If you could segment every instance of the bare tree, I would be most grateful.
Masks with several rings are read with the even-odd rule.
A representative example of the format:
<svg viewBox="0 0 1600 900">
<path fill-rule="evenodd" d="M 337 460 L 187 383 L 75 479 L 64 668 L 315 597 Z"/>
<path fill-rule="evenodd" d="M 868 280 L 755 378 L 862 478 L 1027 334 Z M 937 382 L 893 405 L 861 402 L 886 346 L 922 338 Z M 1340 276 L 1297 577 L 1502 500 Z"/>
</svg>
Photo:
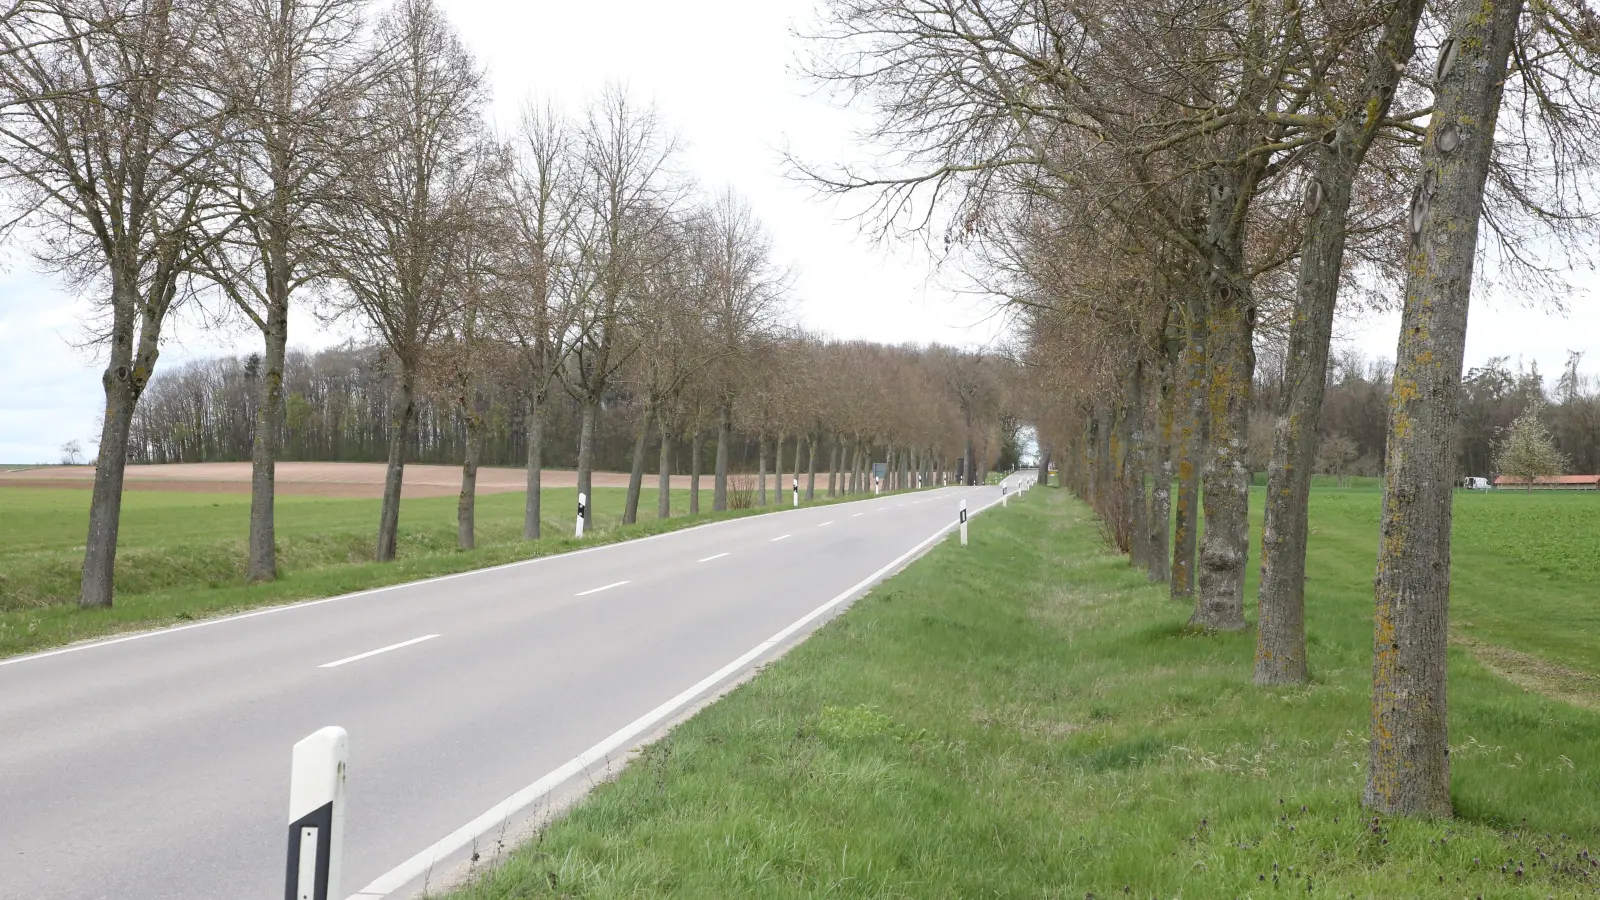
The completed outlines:
<svg viewBox="0 0 1600 900">
<path fill-rule="evenodd" d="M 108 349 L 102 382 L 105 398 L 79 601 L 82 607 L 111 606 L 124 472 L 133 412 L 156 367 L 163 330 L 173 309 L 185 296 L 197 256 L 207 248 L 198 226 L 215 214 L 214 173 L 217 150 L 226 140 L 225 107 L 197 76 L 210 3 L 205 0 L 29 0 L 0 20 L 0 178 L 20 202 L 19 218 L 33 229 L 40 262 L 101 299 L 92 340 Z"/>
<path fill-rule="evenodd" d="M 1257 684 L 1298 684 L 1308 678 L 1304 629 L 1304 590 L 1309 491 L 1325 384 L 1336 299 L 1343 269 L 1349 217 L 1357 176 L 1389 113 L 1390 106 L 1415 49 L 1415 34 L 1425 6 L 1422 0 L 1396 0 L 1377 7 L 1384 17 L 1382 30 L 1369 54 L 1358 86 L 1343 103 L 1345 112 L 1333 124 L 1332 139 L 1315 143 L 1315 169 L 1306 185 L 1305 213 L 1308 219 L 1300 250 L 1295 307 L 1289 339 L 1285 385 L 1280 397 L 1270 462 L 1264 521 L 1255 676 Z M 1329 78 L 1328 95 L 1343 87 Z"/>
<path fill-rule="evenodd" d="M 727 189 L 713 201 L 698 232 L 702 279 L 709 298 L 707 304 L 710 327 L 720 345 L 720 358 L 713 378 L 719 389 L 715 407 L 718 428 L 714 481 L 713 510 L 727 510 L 727 478 L 734 422 L 734 408 L 749 376 L 754 350 L 775 333 L 792 276 L 773 264 L 771 239 L 744 199 Z"/>
<path fill-rule="evenodd" d="M 223 237 L 203 261 L 205 270 L 261 334 L 264 342 L 253 448 L 248 580 L 265 582 L 276 578 L 274 499 L 276 462 L 284 429 L 285 402 L 283 384 L 291 298 L 323 273 L 317 258 L 322 242 L 313 228 L 316 206 L 325 196 L 344 147 L 342 122 L 351 115 L 373 67 L 356 50 L 364 0 L 231 0 L 216 7 L 209 25 L 211 63 L 208 73 L 215 90 L 226 99 L 238 127 L 222 158 L 219 187 L 233 210 L 230 218 L 216 225 Z"/>
<path fill-rule="evenodd" d="M 562 372 L 563 384 L 582 407 L 577 476 L 579 493 L 591 496 L 594 443 L 601 401 L 614 378 L 639 348 L 639 330 L 632 325 L 653 240 L 671 225 L 680 190 L 669 167 L 677 152 L 676 142 L 666 133 L 653 107 L 640 107 L 621 88 L 610 87 L 590 106 L 578 136 L 583 148 L 575 238 L 578 248 L 577 311 L 567 339 L 572 352 Z M 593 503 L 586 508 L 586 527 L 592 524 Z"/>
<path fill-rule="evenodd" d="M 481 71 L 433 0 L 402 0 L 376 24 L 380 43 L 393 48 L 390 63 L 371 85 L 358 118 L 360 133 L 349 138 L 353 147 L 340 172 L 341 193 L 332 199 L 322 233 L 329 268 L 347 288 L 351 304 L 387 345 L 397 370 L 386 478 L 376 554 L 381 562 L 395 557 L 405 452 L 414 417 L 417 381 L 427 347 L 439 335 L 452 311 L 466 261 L 467 238 L 478 225 L 477 216 L 489 194 L 493 157 L 486 146 L 481 111 L 485 98 Z"/>
<path fill-rule="evenodd" d="M 504 301 L 496 311 L 497 328 L 520 350 L 527 373 L 525 419 L 527 432 L 526 489 L 523 538 L 530 541 L 541 537 L 541 476 L 543 461 L 545 407 L 552 385 L 568 359 L 567 336 L 578 310 L 574 301 L 575 277 L 573 232 L 579 165 L 568 122 L 551 107 L 525 106 L 511 152 L 507 191 L 512 223 L 512 264 L 517 284 L 500 294 Z"/>
</svg>

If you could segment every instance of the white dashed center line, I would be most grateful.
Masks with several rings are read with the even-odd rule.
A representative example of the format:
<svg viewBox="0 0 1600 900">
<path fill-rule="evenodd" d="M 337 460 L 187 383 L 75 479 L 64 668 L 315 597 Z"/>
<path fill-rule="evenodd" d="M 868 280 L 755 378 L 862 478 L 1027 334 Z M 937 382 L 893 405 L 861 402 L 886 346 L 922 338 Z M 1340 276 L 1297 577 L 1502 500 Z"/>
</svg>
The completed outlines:
<svg viewBox="0 0 1600 900">
<path fill-rule="evenodd" d="M 702 563 L 725 557 L 731 554 L 727 552 L 723 552 L 697 561 Z"/>
<path fill-rule="evenodd" d="M 793 535 L 787 534 L 771 539 L 773 543 L 779 541 L 789 538 Z"/>
<path fill-rule="evenodd" d="M 586 596 L 628 584 L 629 581 L 624 580 L 578 593 L 576 596 Z"/>
<path fill-rule="evenodd" d="M 387 652 L 420 643 L 441 636 L 437 634 L 430 634 L 338 660 L 320 665 L 319 668 L 333 668 L 364 659 Z"/>
</svg>

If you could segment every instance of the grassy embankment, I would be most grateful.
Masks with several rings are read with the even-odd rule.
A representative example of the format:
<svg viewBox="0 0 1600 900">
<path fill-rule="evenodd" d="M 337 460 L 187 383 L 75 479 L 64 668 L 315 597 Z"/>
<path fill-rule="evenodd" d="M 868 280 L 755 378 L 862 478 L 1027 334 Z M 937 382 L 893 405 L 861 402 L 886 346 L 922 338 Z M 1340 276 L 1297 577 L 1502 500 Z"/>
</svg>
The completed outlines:
<svg viewBox="0 0 1600 900">
<path fill-rule="evenodd" d="M 1061 490 L 1041 490 L 976 519 L 970 549 L 946 542 L 756 678 L 650 747 L 634 766 L 454 900 L 575 897 L 1063 897 L 1592 897 L 1599 882 L 1600 717 L 1597 713 L 1600 512 L 1590 496 L 1463 495 L 1457 504 L 1455 628 L 1465 642 L 1451 655 L 1455 820 L 1377 820 L 1361 808 L 1371 649 L 1371 588 L 1379 495 L 1372 487 L 1313 493 L 1309 623 L 1314 682 L 1303 689 L 1260 690 L 1250 685 L 1253 633 L 1199 637 L 1183 630 L 1188 611 L 1106 549 L 1086 509 Z M 1484 668 L 1474 653 L 1542 688 L 1557 683 L 1584 708 L 1529 692 Z"/>
<path fill-rule="evenodd" d="M 125 493 L 117 565 L 117 600 L 111 610 L 80 611 L 76 606 L 90 491 L 0 487 L 0 657 L 126 630 L 153 627 L 265 605 L 329 596 L 566 551 L 784 507 L 687 516 L 688 490 L 673 490 L 674 519 L 656 520 L 657 491 L 642 490 L 638 524 L 620 525 L 625 496 L 623 488 L 600 488 L 595 493 L 595 527 L 581 543 L 572 537 L 576 489 L 547 489 L 542 497 L 544 539 L 532 545 L 521 540 L 524 493 L 479 496 L 476 520 L 477 550 L 456 550 L 456 497 L 403 499 L 397 562 L 388 565 L 372 563 L 381 500 L 286 495 L 276 500 L 280 580 L 268 585 L 246 585 L 249 495 L 140 491 Z M 702 510 L 711 509 L 711 490 L 702 490 Z"/>
</svg>

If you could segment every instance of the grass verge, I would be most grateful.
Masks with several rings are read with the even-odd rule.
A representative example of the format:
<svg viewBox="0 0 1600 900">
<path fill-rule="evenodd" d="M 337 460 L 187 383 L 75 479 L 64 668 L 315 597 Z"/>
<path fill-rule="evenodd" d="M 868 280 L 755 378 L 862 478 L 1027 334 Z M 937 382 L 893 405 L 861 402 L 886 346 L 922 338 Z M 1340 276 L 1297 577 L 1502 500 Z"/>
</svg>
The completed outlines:
<svg viewBox="0 0 1600 900">
<path fill-rule="evenodd" d="M 1040 490 L 978 519 L 969 549 L 947 540 L 768 669 L 649 748 L 629 770 L 449 900 L 658 897 L 1046 897 L 1592 897 L 1599 879 L 1600 809 L 1594 804 L 1600 760 L 1600 717 L 1514 686 L 1458 651 L 1451 659 L 1456 820 L 1420 821 L 1377 819 L 1361 808 L 1370 654 L 1371 531 L 1365 531 L 1366 567 L 1313 563 L 1315 683 L 1297 690 L 1261 690 L 1250 685 L 1251 633 L 1204 638 L 1183 630 L 1188 612 L 1105 547 L 1087 510 L 1061 490 Z M 1340 546 L 1324 538 L 1315 553 L 1337 555 Z"/>
<path fill-rule="evenodd" d="M 280 580 L 269 584 L 246 585 L 249 495 L 138 491 L 125 493 L 119 541 L 116 603 L 111 609 L 83 611 L 76 608 L 90 491 L 0 487 L 0 658 L 124 631 L 164 626 L 264 606 L 324 597 L 501 564 L 786 508 L 778 506 L 687 516 L 687 490 L 673 490 L 673 519 L 656 519 L 657 491 L 642 490 L 638 524 L 620 525 L 626 489 L 604 488 L 594 491 L 595 526 L 582 542 L 571 537 L 577 490 L 553 489 L 542 491 L 543 539 L 531 543 L 521 540 L 524 493 L 482 495 L 477 502 L 475 551 L 456 550 L 456 497 L 403 499 L 397 562 L 386 564 L 372 562 L 381 500 L 282 496 L 276 503 Z M 702 509 L 710 509 L 710 490 L 702 491 Z"/>
</svg>

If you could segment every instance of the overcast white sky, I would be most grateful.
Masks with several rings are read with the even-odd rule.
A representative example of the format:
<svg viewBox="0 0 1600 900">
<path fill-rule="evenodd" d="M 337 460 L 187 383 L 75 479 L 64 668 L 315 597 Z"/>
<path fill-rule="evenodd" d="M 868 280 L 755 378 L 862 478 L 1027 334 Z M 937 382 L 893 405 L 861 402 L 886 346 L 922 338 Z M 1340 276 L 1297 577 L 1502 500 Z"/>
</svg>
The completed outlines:
<svg viewBox="0 0 1600 900">
<path fill-rule="evenodd" d="M 815 0 L 589 0 L 580 4 L 521 0 L 440 0 L 491 77 L 497 128 L 509 131 L 525 98 L 549 98 L 573 110 L 609 80 L 625 84 L 640 99 L 653 99 L 686 146 L 682 167 L 711 191 L 730 185 L 746 195 L 774 234 L 777 253 L 796 269 L 795 314 L 804 325 L 837 335 L 900 342 L 983 343 L 994 339 L 997 322 L 985 302 L 945 288 L 954 278 L 932 275 L 927 260 L 911 248 L 875 246 L 861 236 L 842 210 L 786 179 L 779 150 L 790 146 L 811 160 L 834 161 L 855 156 L 849 137 L 856 114 L 834 108 L 792 73 L 799 46 L 790 29 L 811 16 Z M 54 462 L 64 441 L 77 439 L 89 446 L 103 401 L 94 354 L 75 347 L 82 304 L 31 270 L 27 255 L 13 246 L 0 255 L 0 463 Z M 1537 360 L 1546 373 L 1557 372 L 1568 350 L 1597 347 L 1600 308 L 1580 301 L 1567 319 L 1493 295 L 1474 309 L 1468 344 L 1468 366 L 1505 353 Z M 222 333 L 182 320 L 164 350 L 158 369 L 198 356 L 257 349 L 253 333 Z M 1346 326 L 1343 341 L 1373 356 L 1393 356 L 1398 316 L 1368 316 Z M 354 326 L 324 328 L 303 313 L 291 320 L 291 345 L 313 348 L 340 341 Z"/>
</svg>

